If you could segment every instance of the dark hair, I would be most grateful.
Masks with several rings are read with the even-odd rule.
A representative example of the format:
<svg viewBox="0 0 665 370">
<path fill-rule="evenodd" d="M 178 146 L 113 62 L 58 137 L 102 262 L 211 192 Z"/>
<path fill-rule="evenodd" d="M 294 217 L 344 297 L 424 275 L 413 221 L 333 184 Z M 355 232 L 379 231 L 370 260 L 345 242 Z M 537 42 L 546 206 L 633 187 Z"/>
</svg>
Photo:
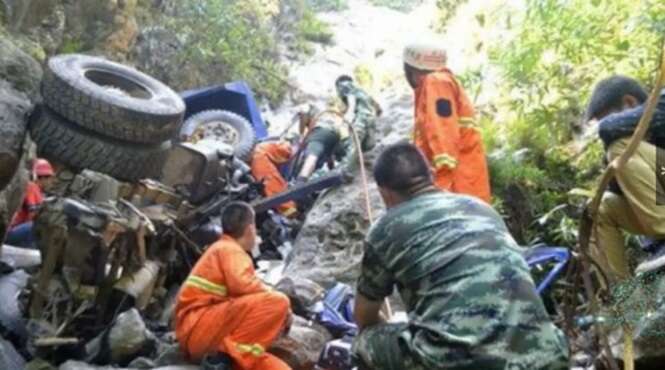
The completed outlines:
<svg viewBox="0 0 665 370">
<path fill-rule="evenodd" d="M 335 82 L 336 85 L 341 84 L 339 83 L 350 81 L 348 82 L 353 82 L 353 78 L 351 76 L 347 75 L 342 75 L 338 77 Z"/>
<path fill-rule="evenodd" d="M 425 158 L 419 149 L 415 146 L 407 142 L 402 142 L 388 146 L 384 151 L 382 151 L 375 163 L 373 171 L 375 180 L 378 186 L 384 188 L 397 192 L 401 195 L 406 196 L 415 191 L 432 184 L 432 177 L 429 166 Z"/>
<path fill-rule="evenodd" d="M 241 237 L 247 227 L 255 222 L 254 219 L 255 216 L 253 208 L 247 203 L 243 202 L 230 202 L 222 211 L 221 220 L 224 233 L 229 235 L 234 238 Z"/>
<path fill-rule="evenodd" d="M 648 97 L 647 93 L 637 80 L 625 76 L 615 75 L 599 82 L 595 87 L 589 102 L 585 115 L 585 120 L 596 118 L 602 113 L 614 109 L 621 109 L 623 102 L 623 96 L 630 95 L 637 99 L 640 103 L 644 103 Z"/>
</svg>

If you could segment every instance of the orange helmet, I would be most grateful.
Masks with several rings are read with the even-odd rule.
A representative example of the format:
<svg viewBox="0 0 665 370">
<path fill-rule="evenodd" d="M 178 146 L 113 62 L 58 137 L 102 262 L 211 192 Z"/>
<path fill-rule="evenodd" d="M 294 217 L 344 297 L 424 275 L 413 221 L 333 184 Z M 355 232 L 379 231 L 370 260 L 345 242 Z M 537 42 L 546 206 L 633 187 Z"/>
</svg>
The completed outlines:
<svg viewBox="0 0 665 370">
<path fill-rule="evenodd" d="M 38 177 L 43 177 L 54 176 L 55 174 L 54 170 L 50 163 L 46 160 L 41 158 L 39 158 L 35 160 L 33 167 L 33 171 L 35 176 Z"/>
</svg>

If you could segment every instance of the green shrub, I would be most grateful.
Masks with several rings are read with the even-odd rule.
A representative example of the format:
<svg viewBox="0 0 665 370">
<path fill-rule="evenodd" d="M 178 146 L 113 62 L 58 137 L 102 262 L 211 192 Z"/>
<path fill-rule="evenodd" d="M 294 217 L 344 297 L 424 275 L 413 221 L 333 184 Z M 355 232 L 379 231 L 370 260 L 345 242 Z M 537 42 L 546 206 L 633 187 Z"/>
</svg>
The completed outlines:
<svg viewBox="0 0 665 370">
<path fill-rule="evenodd" d="M 298 25 L 298 32 L 301 37 L 308 41 L 326 44 L 332 44 L 334 35 L 328 24 L 318 19 L 313 11 L 309 9 L 305 9 L 303 16 Z"/>
<path fill-rule="evenodd" d="M 423 3 L 423 0 L 370 0 L 371 3 L 378 6 L 382 6 L 390 8 L 399 11 L 405 12 L 409 11 L 413 9 L 417 6 Z"/>
<path fill-rule="evenodd" d="M 347 0 L 306 0 L 306 4 L 313 10 L 317 12 L 342 11 L 348 9 L 348 5 Z"/>
<path fill-rule="evenodd" d="M 72 53 L 77 53 L 83 50 L 83 44 L 80 40 L 72 39 L 68 39 L 63 41 L 59 48 L 59 53 L 67 54 Z"/>
<path fill-rule="evenodd" d="M 276 76 L 286 76 L 286 68 L 278 62 L 278 53 L 275 40 L 269 25 L 264 23 L 261 17 L 252 17 L 254 4 L 239 0 L 192 0 L 179 3 L 179 17 L 165 24 L 175 30 L 186 39 L 186 46 L 180 56 L 180 63 L 184 65 L 196 65 L 198 69 L 207 67 L 210 73 L 206 75 L 207 80 L 199 83 L 214 84 L 239 79 L 247 80 L 258 95 L 266 98 L 273 103 L 280 101 L 286 90 L 286 86 Z"/>
</svg>

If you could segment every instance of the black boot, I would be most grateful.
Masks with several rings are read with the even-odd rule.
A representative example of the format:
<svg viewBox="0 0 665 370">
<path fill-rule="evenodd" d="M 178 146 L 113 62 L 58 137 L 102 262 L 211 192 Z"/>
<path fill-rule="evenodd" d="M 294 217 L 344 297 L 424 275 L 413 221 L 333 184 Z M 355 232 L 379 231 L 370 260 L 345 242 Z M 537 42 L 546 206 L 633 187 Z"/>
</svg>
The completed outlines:
<svg viewBox="0 0 665 370">
<path fill-rule="evenodd" d="M 206 355 L 203 359 L 201 363 L 201 370 L 232 370 L 232 360 L 230 356 L 224 353 L 217 353 Z"/>
</svg>

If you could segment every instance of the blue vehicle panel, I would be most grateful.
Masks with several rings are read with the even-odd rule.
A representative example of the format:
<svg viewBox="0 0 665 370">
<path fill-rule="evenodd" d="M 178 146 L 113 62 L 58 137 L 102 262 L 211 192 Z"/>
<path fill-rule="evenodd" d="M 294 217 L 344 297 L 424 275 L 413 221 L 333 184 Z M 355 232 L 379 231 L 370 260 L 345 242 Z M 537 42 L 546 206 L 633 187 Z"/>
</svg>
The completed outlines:
<svg viewBox="0 0 665 370">
<path fill-rule="evenodd" d="M 186 105 L 186 110 L 185 119 L 201 111 L 218 109 L 219 110 L 226 110 L 237 114 L 245 118 L 252 124 L 258 140 L 265 139 L 268 135 L 268 131 L 255 100 L 254 95 L 250 87 L 243 81 L 237 81 L 221 85 L 213 86 L 204 88 L 185 91 L 180 93 Z"/>
</svg>

